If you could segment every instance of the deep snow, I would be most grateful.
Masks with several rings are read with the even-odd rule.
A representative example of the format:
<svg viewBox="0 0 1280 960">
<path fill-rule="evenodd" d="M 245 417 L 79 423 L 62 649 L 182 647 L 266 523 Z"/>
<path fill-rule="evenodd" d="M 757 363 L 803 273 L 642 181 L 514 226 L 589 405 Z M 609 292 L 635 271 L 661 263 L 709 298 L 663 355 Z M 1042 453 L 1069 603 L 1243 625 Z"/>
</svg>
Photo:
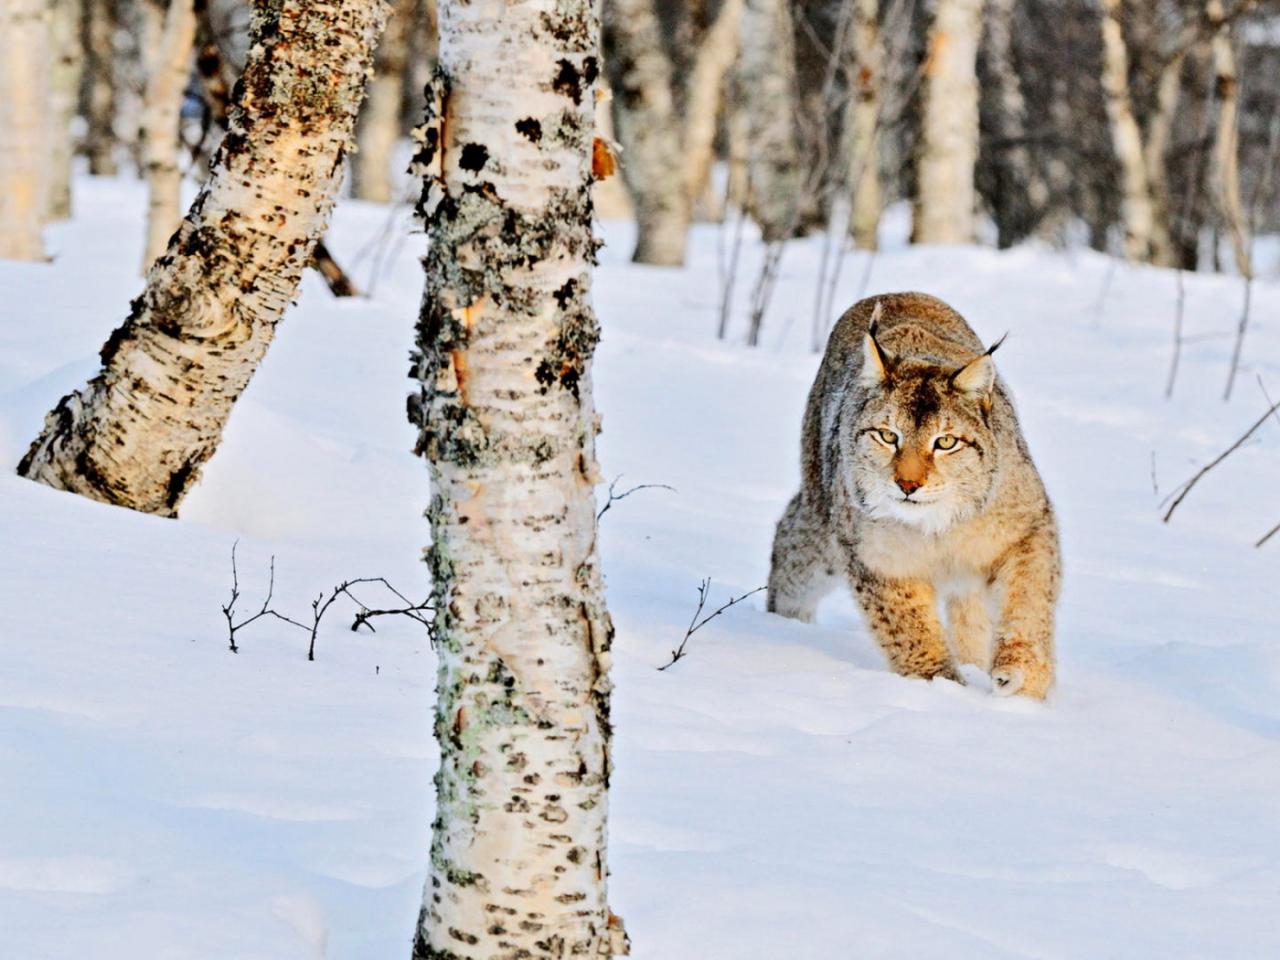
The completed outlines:
<svg viewBox="0 0 1280 960">
<path fill-rule="evenodd" d="M 1280 423 L 1268 425 L 1189 496 L 1169 526 L 1159 522 L 1158 502 L 1266 409 L 1255 373 L 1280 397 L 1280 285 L 1258 283 L 1244 371 L 1230 405 L 1219 401 L 1241 289 L 1232 277 L 1187 277 L 1187 345 L 1175 400 L 1162 400 L 1176 283 L 1168 272 L 1114 265 L 1095 253 L 907 248 L 891 221 L 865 290 L 924 289 L 950 300 L 988 340 L 1011 331 L 998 360 L 1061 518 L 1067 576 L 1059 620 L 1060 688 L 1048 705 L 992 699 L 978 677 L 969 688 L 891 676 L 846 597 L 830 600 L 813 627 L 777 619 L 756 595 L 700 631 L 673 670 L 656 671 L 685 629 L 702 576 L 713 578 L 712 605 L 764 583 L 772 525 L 796 485 L 799 415 L 818 358 L 807 350 L 819 240 L 791 248 L 761 349 L 742 347 L 741 309 L 729 343 L 716 342 L 719 231 L 698 227 L 686 270 L 631 267 L 627 225 L 607 225 L 595 299 L 604 330 L 596 375 L 605 475 L 676 488 L 637 492 L 603 519 L 603 554 L 618 637 L 611 905 L 627 921 L 636 957 L 742 960 L 790 958 L 1266 958 L 1280 955 L 1280 616 L 1275 589 L 1280 543 L 1251 546 L 1280 516 Z M 302 633 L 268 621 L 247 629 L 231 656 L 219 608 L 230 588 L 229 549 L 238 538 L 243 610 L 259 602 L 274 553 L 277 604 L 303 617 L 314 594 L 350 576 L 384 575 L 410 593 L 425 593 L 427 469 L 408 452 L 406 356 L 421 286 L 418 234 L 403 242 L 387 209 L 345 203 L 330 238 L 346 263 L 367 243 L 385 246 L 388 269 L 370 300 L 335 302 L 313 276 L 233 418 L 224 443 L 176 522 L 133 515 L 0 475 L 0 958 L 194 959 L 406 958 L 425 866 L 431 812 L 433 660 L 423 631 L 405 620 L 356 636 L 332 615 L 309 665 Z M 96 369 L 96 352 L 135 294 L 144 202 L 136 184 L 79 180 L 77 220 L 50 230 L 51 265 L 0 264 L 0 463 L 15 463 L 48 407 Z M 852 256 L 842 272 L 840 307 L 856 298 L 866 261 Z M 737 289 L 745 303 L 758 251 L 748 241 Z"/>
</svg>

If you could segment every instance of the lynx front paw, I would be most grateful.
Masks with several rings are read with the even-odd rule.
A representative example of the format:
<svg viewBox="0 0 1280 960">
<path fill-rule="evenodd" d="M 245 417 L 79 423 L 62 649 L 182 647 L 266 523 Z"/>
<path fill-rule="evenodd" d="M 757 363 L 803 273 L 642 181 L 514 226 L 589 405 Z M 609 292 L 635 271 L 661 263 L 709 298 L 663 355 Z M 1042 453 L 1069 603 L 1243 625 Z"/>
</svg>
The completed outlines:
<svg viewBox="0 0 1280 960">
<path fill-rule="evenodd" d="M 1016 641 L 1004 641 L 999 644 L 990 676 L 993 682 L 993 692 L 998 696 L 1022 695 L 1044 700 L 1053 684 L 1053 665 L 1034 655 L 1034 650 L 1027 645 Z"/>
<path fill-rule="evenodd" d="M 1024 672 L 1021 667 L 1013 666 L 1007 666 L 994 669 L 990 675 L 993 682 L 993 692 L 998 696 L 1010 696 L 1018 693 L 1022 690 L 1024 682 Z"/>
</svg>

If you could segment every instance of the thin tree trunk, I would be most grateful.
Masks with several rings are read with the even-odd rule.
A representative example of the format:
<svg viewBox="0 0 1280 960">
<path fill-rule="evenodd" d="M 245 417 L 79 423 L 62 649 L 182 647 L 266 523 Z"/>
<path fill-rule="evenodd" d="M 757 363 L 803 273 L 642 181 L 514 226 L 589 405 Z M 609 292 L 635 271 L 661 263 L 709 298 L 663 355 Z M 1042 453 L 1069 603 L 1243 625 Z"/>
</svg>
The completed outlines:
<svg viewBox="0 0 1280 960">
<path fill-rule="evenodd" d="M 86 119 L 85 151 L 88 157 L 90 174 L 113 177 L 119 168 L 116 155 L 117 141 L 114 128 L 115 110 L 115 38 L 117 12 L 115 0 L 84 0 L 82 28 L 82 47 L 85 59 L 81 92 L 82 114 Z"/>
<path fill-rule="evenodd" d="M 1162 252 L 1164 243 L 1168 243 L 1168 256 L 1166 265 L 1174 265 L 1182 260 L 1172 241 L 1172 206 L 1169 193 L 1167 157 L 1181 93 L 1182 69 L 1189 46 L 1180 43 L 1169 60 L 1161 68 L 1157 82 L 1155 106 L 1148 123 L 1143 155 L 1153 207 L 1153 217 L 1157 227 L 1157 235 L 1162 228 L 1169 233 L 1169 239 L 1161 242 Z"/>
<path fill-rule="evenodd" d="M 1210 42 L 1215 74 L 1215 87 L 1218 103 L 1218 113 L 1214 140 L 1212 169 L 1215 200 L 1223 227 L 1229 239 L 1238 273 L 1245 278 L 1253 276 L 1248 230 L 1239 183 L 1238 108 L 1238 89 L 1235 57 L 1229 24 L 1225 22 L 1223 6 L 1220 0 L 1207 0 L 1206 17 L 1215 28 Z"/>
<path fill-rule="evenodd" d="M 606 62 L 613 96 L 614 127 L 622 147 L 621 168 L 636 210 L 638 236 L 633 261 L 657 265 L 683 264 L 691 209 L 686 191 L 679 120 L 676 112 L 671 64 L 663 46 L 661 27 L 652 0 L 606 0 L 604 7 L 604 48 L 611 54 Z"/>
<path fill-rule="evenodd" d="M 1130 260 L 1168 265 L 1173 263 L 1172 245 L 1166 225 L 1161 222 L 1149 179 L 1146 154 L 1141 131 L 1134 115 L 1128 77 L 1129 67 L 1128 55 L 1120 20 L 1120 0 L 1101 0 L 1102 64 L 1102 85 L 1115 154 L 1122 173 L 1121 209 L 1125 232 L 1125 255 Z"/>
<path fill-rule="evenodd" d="M 875 250 L 878 246 L 878 229 L 883 207 L 880 183 L 878 134 L 881 117 L 881 88 L 883 69 L 883 53 L 878 22 L 879 0 L 854 0 L 854 20 L 852 30 L 855 59 L 855 72 L 846 121 L 847 138 L 849 142 L 848 157 L 852 189 L 852 205 L 849 228 L 855 247 L 861 250 Z"/>
<path fill-rule="evenodd" d="M 74 151 L 72 128 L 77 112 L 83 57 L 80 26 L 82 3 L 78 0 L 51 0 L 51 42 L 52 63 L 50 77 L 49 108 L 51 126 L 48 167 L 48 197 L 47 220 L 56 221 L 68 219 L 72 212 L 72 162 Z"/>
<path fill-rule="evenodd" d="M 409 22 L 411 13 L 409 0 L 397 0 L 392 7 L 392 14 L 376 53 L 373 77 L 369 84 L 368 95 L 358 117 L 356 130 L 357 150 L 351 164 L 352 193 L 356 198 L 381 203 L 390 203 L 395 197 L 392 173 L 393 151 L 400 137 L 404 78 L 408 55 Z"/>
<path fill-rule="evenodd" d="M 625 953 L 625 939 L 606 902 L 606 789 L 610 768 L 609 669 L 612 635 L 597 558 L 593 489 L 598 480 L 590 367 L 599 329 L 589 299 L 593 250 L 590 197 L 598 23 L 592 1 L 440 0 L 440 72 L 415 167 L 426 179 L 421 207 L 430 236 L 414 370 L 422 391 L 409 405 L 432 476 L 430 563 L 434 584 L 438 660 L 436 731 L 441 753 L 430 869 L 414 952 L 416 960 L 594 958 Z"/>
<path fill-rule="evenodd" d="M 918 188 L 913 235 L 914 242 L 963 244 L 974 241 L 976 196 L 974 176 L 978 153 L 979 109 L 976 63 L 982 31 L 982 0 L 938 0 L 929 39 L 918 173 Z"/>
<path fill-rule="evenodd" d="M 181 173 L 178 166 L 181 109 L 190 72 L 196 28 L 196 18 L 192 0 L 169 0 L 163 14 L 163 28 L 157 47 L 149 52 L 142 122 L 143 152 L 149 199 L 147 229 L 142 266 L 144 273 L 153 261 L 164 252 L 181 218 L 180 211 Z"/>
<path fill-rule="evenodd" d="M 722 0 L 715 18 L 697 45 L 684 99 L 684 135 L 685 188 L 689 206 L 691 210 L 707 195 L 714 159 L 714 143 L 725 92 L 726 78 L 738 54 L 740 38 L 740 21 L 744 0 Z"/>
<path fill-rule="evenodd" d="M 1016 0 L 989 0 L 989 11 L 986 20 L 987 61 L 994 81 L 996 106 L 995 128 L 1000 141 L 999 162 L 1005 176 L 1001 177 L 1002 201 L 997 207 L 998 245 L 1004 249 L 1029 236 L 1047 204 L 1048 190 L 1034 165 L 1026 141 L 1026 106 L 1021 83 L 1015 64 L 1013 43 Z"/>
<path fill-rule="evenodd" d="M 746 0 L 741 22 L 741 54 L 736 90 L 743 100 L 740 106 L 748 122 L 748 147 L 749 211 L 760 226 L 765 240 L 784 240 L 794 232 L 798 219 L 803 181 L 796 116 L 798 110 L 794 30 L 787 0 Z"/>
<path fill-rule="evenodd" d="M 255 7 L 251 50 L 228 131 L 213 161 L 213 172 L 163 256 L 154 263 L 130 316 L 102 349 L 103 370 L 84 388 L 64 398 L 46 419 L 44 429 L 20 464 L 18 473 L 54 487 L 150 513 L 171 516 L 216 447 L 232 407 L 267 350 L 276 326 L 298 289 L 301 274 L 326 223 L 341 177 L 341 156 L 348 149 L 372 49 L 386 13 L 382 0 L 287 0 Z"/>
<path fill-rule="evenodd" d="M 47 152 L 50 121 L 47 101 L 49 78 L 49 12 L 47 0 L 0 0 L 0 259 L 37 260 L 45 259 L 41 230 L 48 201 L 47 172 L 49 160 Z"/>
</svg>

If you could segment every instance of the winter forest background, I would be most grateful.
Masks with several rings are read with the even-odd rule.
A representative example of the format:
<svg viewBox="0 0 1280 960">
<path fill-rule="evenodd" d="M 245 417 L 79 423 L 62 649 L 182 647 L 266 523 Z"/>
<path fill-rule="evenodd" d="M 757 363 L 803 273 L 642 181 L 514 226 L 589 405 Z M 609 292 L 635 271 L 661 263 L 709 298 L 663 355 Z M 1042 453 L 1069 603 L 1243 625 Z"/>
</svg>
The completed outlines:
<svg viewBox="0 0 1280 960">
<path fill-rule="evenodd" d="M 1280 491 L 1280 4 L 1263 0 L 441 0 L 0 0 L 0 461 L 0 887 L 0 957 L 337 958 L 621 955 L 687 958 L 1260 958 L 1280 955 L 1280 615 L 1275 606 Z M 1009 332 L 997 360 L 1060 518 L 1065 571 L 1058 623 L 1059 686 L 1047 704 L 994 698 L 979 672 L 964 686 L 896 677 L 843 594 L 806 626 L 763 610 L 772 527 L 797 485 L 800 414 L 831 324 L 860 297 L 914 288 L 950 301 L 988 343 Z"/>
</svg>

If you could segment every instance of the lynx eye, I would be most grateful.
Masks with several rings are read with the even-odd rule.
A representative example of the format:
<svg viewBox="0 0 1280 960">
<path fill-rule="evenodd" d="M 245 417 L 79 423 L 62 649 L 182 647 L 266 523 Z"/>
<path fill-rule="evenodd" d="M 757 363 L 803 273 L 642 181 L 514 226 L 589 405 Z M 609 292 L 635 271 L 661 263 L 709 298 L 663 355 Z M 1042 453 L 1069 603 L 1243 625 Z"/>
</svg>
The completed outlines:
<svg viewBox="0 0 1280 960">
<path fill-rule="evenodd" d="M 886 444 L 892 446 L 896 446 L 899 439 L 896 433 L 887 429 L 878 429 L 877 432 L 879 439 Z"/>
<path fill-rule="evenodd" d="M 959 441 L 955 436 L 949 434 L 940 436 L 935 440 L 934 445 L 936 449 L 944 451 L 952 450 L 958 445 Z"/>
</svg>

